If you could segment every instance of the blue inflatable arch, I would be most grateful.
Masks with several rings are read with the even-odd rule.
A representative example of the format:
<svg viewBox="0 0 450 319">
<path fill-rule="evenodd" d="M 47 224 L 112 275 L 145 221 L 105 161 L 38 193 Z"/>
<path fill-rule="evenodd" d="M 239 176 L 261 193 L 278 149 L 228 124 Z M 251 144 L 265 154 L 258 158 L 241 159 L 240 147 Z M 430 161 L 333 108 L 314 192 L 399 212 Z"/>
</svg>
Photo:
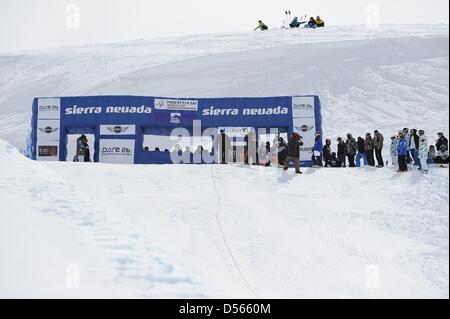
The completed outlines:
<svg viewBox="0 0 450 319">
<path fill-rule="evenodd" d="M 67 135 L 72 134 L 95 134 L 94 153 L 94 162 L 148 164 L 171 163 L 170 156 L 164 152 L 144 151 L 143 144 L 144 135 L 156 135 L 169 136 L 174 128 L 184 128 L 192 135 L 202 134 L 206 128 L 228 127 L 232 128 L 243 127 L 258 129 L 276 129 L 289 135 L 295 131 L 301 134 L 305 144 L 301 150 L 302 165 L 311 166 L 312 148 L 314 144 L 314 133 L 322 130 L 322 122 L 320 101 L 318 96 L 307 95 L 299 96 L 224 98 L 174 98 L 131 96 L 88 96 L 66 97 L 42 97 L 33 99 L 32 129 L 28 147 L 29 157 L 36 160 L 59 161 L 72 160 L 67 158 Z M 193 127 L 201 122 L 200 132 Z"/>
</svg>

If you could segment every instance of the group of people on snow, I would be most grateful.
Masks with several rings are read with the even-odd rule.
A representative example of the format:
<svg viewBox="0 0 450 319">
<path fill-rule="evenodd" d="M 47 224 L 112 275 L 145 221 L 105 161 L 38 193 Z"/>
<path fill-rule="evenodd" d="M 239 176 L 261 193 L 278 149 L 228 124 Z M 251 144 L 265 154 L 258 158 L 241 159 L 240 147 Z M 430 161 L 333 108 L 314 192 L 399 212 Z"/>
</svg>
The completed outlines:
<svg viewBox="0 0 450 319">
<path fill-rule="evenodd" d="M 298 17 L 294 17 L 294 18 L 289 24 L 289 28 L 299 28 L 303 24 L 305 28 L 316 28 L 325 27 L 325 23 L 321 18 L 320 16 L 315 17 L 317 18 L 311 17 L 310 17 L 309 21 L 301 21 Z M 258 20 L 258 26 L 253 30 L 258 30 L 265 31 L 269 29 L 267 25 L 261 20 Z"/>
<path fill-rule="evenodd" d="M 391 145 L 390 149 L 393 165 L 397 165 L 400 172 L 404 172 L 408 171 L 408 165 L 413 167 L 417 165 L 417 169 L 427 173 L 429 164 L 449 164 L 448 149 L 448 140 L 441 131 L 437 134 L 438 138 L 434 145 L 429 145 L 427 137 L 424 130 L 422 130 L 403 128 L 405 129 L 399 131 L 398 134 L 391 137 Z"/>
</svg>

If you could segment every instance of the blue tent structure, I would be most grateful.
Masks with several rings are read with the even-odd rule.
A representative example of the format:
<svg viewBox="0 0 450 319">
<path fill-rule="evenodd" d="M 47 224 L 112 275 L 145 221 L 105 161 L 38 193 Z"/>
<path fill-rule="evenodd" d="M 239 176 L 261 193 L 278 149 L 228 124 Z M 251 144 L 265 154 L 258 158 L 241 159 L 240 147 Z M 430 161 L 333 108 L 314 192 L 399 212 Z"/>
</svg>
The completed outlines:
<svg viewBox="0 0 450 319">
<path fill-rule="evenodd" d="M 144 135 L 170 136 L 172 130 L 182 128 L 191 135 L 204 134 L 206 128 L 215 129 L 226 127 L 232 128 L 241 127 L 254 128 L 257 133 L 259 129 L 276 129 L 289 135 L 295 131 L 301 134 L 305 144 L 301 150 L 302 165 L 311 166 L 312 149 L 314 142 L 314 133 L 322 130 L 321 104 L 318 96 L 308 95 L 304 96 L 217 98 L 175 98 L 132 96 L 97 96 L 51 97 L 35 98 L 33 102 L 32 127 L 27 149 L 29 157 L 35 160 L 58 161 L 73 160 L 67 158 L 67 135 L 72 134 L 95 134 L 94 162 L 146 164 L 167 164 L 172 163 L 169 155 L 164 152 L 146 151 L 143 146 Z M 200 123 L 201 129 L 195 129 Z"/>
</svg>

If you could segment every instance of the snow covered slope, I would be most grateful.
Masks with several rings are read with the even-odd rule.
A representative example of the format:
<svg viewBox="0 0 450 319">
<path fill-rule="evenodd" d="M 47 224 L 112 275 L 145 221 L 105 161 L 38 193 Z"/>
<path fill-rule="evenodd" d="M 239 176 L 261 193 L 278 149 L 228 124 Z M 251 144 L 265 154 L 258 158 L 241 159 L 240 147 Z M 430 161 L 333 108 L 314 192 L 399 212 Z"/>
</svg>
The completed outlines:
<svg viewBox="0 0 450 319">
<path fill-rule="evenodd" d="M 34 162 L 22 157 L 15 147 L 22 147 L 29 123 L 32 97 L 39 96 L 125 94 L 192 97 L 318 94 L 322 99 L 325 135 L 332 137 L 350 132 L 359 134 L 379 128 L 386 136 L 404 126 L 425 128 L 431 138 L 437 130 L 448 131 L 448 26 L 385 26 L 375 33 L 362 27 L 336 27 L 319 30 L 272 30 L 266 33 L 222 34 L 134 41 L 125 43 L 0 55 L 0 240 L 0 297 L 298 297 L 430 297 L 448 298 L 449 264 L 448 170 L 434 169 L 427 177 L 414 172 L 399 175 L 391 169 L 370 169 L 306 170 L 301 177 L 272 168 L 229 166 L 141 166 Z"/>
<path fill-rule="evenodd" d="M 448 25 L 432 25 L 428 26 L 385 26 L 376 32 L 363 27 L 335 27 L 318 30 L 272 30 L 266 33 L 254 32 L 235 34 L 202 35 L 178 38 L 169 38 L 135 41 L 125 43 L 25 52 L 0 56 L 0 137 L 17 146 L 23 146 L 29 122 L 32 99 L 37 96 L 100 95 L 105 94 L 120 95 L 124 94 L 181 97 L 257 96 L 319 94 L 324 107 L 324 125 L 327 135 L 334 137 L 349 130 L 359 134 L 378 128 L 388 134 L 405 126 L 420 126 L 425 129 L 439 128 L 443 130 L 448 126 Z"/>
</svg>

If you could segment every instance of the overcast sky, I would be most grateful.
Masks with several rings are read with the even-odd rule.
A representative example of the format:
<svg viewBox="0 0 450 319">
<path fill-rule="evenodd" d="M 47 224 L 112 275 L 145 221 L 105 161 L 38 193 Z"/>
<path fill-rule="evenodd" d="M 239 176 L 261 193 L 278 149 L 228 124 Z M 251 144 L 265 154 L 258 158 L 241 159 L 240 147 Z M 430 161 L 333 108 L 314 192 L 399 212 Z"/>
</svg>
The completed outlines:
<svg viewBox="0 0 450 319">
<path fill-rule="evenodd" d="M 368 21 L 378 21 L 382 24 L 398 23 L 402 24 L 449 23 L 449 0 L 314 0 L 310 1 L 288 0 L 72 0 L 0 0 L 0 52 L 83 44 L 111 42 L 172 35 L 180 35 L 212 32 L 247 31 L 255 27 L 257 20 L 261 19 L 271 27 L 281 27 L 285 9 L 289 9 L 296 15 L 321 15 L 328 25 L 364 24 Z"/>
</svg>

